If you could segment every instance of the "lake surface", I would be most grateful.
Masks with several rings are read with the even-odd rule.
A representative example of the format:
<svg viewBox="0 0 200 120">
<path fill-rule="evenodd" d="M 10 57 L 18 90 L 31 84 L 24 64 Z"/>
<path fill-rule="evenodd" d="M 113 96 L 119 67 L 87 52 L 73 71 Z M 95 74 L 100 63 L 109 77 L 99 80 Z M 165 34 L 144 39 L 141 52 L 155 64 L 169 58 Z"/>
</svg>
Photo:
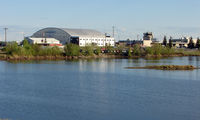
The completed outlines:
<svg viewBox="0 0 200 120">
<path fill-rule="evenodd" d="M 123 68 L 137 66 L 170 64 L 181 65 L 192 65 L 200 67 L 200 57 L 175 57 L 173 58 L 159 59 L 155 60 L 135 59 L 107 59 L 89 60 L 67 61 L 49 61 L 17 62 L 12 62 L 0 61 L 0 119 L 6 118 L 10 120 L 200 120 L 200 70 L 188 71 L 172 71 L 150 70 L 128 70 Z"/>
</svg>

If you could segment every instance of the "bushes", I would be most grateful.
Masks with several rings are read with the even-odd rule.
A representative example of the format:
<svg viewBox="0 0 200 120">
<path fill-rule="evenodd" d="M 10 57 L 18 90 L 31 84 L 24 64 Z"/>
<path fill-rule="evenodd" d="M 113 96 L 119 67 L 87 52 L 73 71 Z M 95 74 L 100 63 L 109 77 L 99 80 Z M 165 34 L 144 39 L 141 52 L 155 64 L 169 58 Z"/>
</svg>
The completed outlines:
<svg viewBox="0 0 200 120">
<path fill-rule="evenodd" d="M 100 55 L 101 51 L 101 48 L 99 47 L 97 47 L 94 52 L 96 55 Z"/>
<path fill-rule="evenodd" d="M 8 55 L 17 56 L 60 56 L 66 54 L 66 56 L 79 56 L 80 54 L 80 47 L 78 45 L 74 44 L 67 44 L 64 49 L 64 51 L 57 47 L 44 47 L 34 44 L 36 45 L 33 45 L 29 44 L 25 39 L 23 42 L 23 46 L 18 46 L 18 44 L 17 43 L 13 43 L 7 44 L 7 45 L 4 50 Z M 98 55 L 101 53 L 101 48 L 98 47 L 94 49 L 92 46 L 89 46 L 82 48 L 82 55 L 89 56 L 91 56 L 95 54 Z"/>
<path fill-rule="evenodd" d="M 127 53 L 126 55 L 130 57 L 133 56 L 139 56 L 154 55 L 158 56 L 161 55 L 171 55 L 175 54 L 175 50 L 174 49 L 169 47 L 165 47 L 159 44 L 156 44 L 151 47 L 147 47 L 145 48 L 139 47 L 141 46 L 137 44 L 132 47 L 134 48 L 129 47 L 131 48 L 126 48 L 127 52 Z"/>
<path fill-rule="evenodd" d="M 81 50 L 81 54 L 85 56 L 93 56 L 95 52 L 93 47 L 91 46 L 85 46 L 87 47 L 82 47 Z"/>
<path fill-rule="evenodd" d="M 166 47 L 164 47 L 159 44 L 156 44 L 151 47 L 145 48 L 145 51 L 146 55 L 170 55 L 175 54 L 175 52 L 174 48 Z"/>
<path fill-rule="evenodd" d="M 146 55 L 161 55 L 163 49 L 164 49 L 161 45 L 157 44 L 156 44 L 151 47 L 147 47 L 145 50 Z"/>
<path fill-rule="evenodd" d="M 132 53 L 132 51 L 130 47 L 128 50 L 128 57 L 131 57 L 132 55 L 131 51 Z"/>
<path fill-rule="evenodd" d="M 99 55 L 101 52 L 101 48 L 96 46 L 88 46 L 80 48 L 78 45 L 74 44 L 67 44 L 64 49 L 64 51 L 57 47 L 42 47 L 38 45 L 31 45 L 25 40 L 24 39 L 23 46 L 18 46 L 17 43 L 13 43 L 7 44 L 7 45 L 4 50 L 5 50 L 7 54 L 11 55 L 26 56 L 63 56 L 64 54 L 68 56 L 77 56 L 81 55 L 88 56 L 93 56 L 94 54 Z M 151 47 L 143 48 L 139 46 L 141 45 L 135 45 L 132 47 L 115 48 L 113 47 L 107 46 L 105 49 L 104 54 L 113 55 L 111 54 L 126 56 L 132 57 L 130 56 L 135 56 L 158 55 L 172 55 L 176 54 L 191 55 L 199 55 L 200 53 L 200 52 L 192 51 L 183 51 L 168 47 L 165 47 L 159 44 L 156 44 Z"/>
<path fill-rule="evenodd" d="M 141 54 L 141 50 L 140 45 L 137 44 L 133 46 L 133 55 L 140 56 Z"/>
<path fill-rule="evenodd" d="M 173 48 L 167 47 L 163 47 L 161 53 L 163 55 L 170 55 L 175 54 L 175 49 Z"/>
<path fill-rule="evenodd" d="M 20 54 L 21 51 L 19 46 L 18 48 L 18 44 L 15 42 L 13 43 L 7 44 L 5 48 L 5 51 L 7 54 L 14 55 Z"/>
<path fill-rule="evenodd" d="M 8 44 L 5 48 L 5 52 L 9 55 L 13 55 L 14 57 L 14 55 L 23 56 L 57 56 L 62 55 L 62 51 L 57 47 L 49 47 L 43 48 L 37 45 L 31 45 L 25 41 L 23 42 L 23 46 L 18 46 L 18 44 L 16 43 L 12 43 Z"/>
<path fill-rule="evenodd" d="M 152 48 L 151 47 L 147 47 L 146 49 L 145 47 L 145 54 L 148 55 L 153 55 L 153 53 L 154 53 Z"/>
<path fill-rule="evenodd" d="M 40 49 L 39 52 L 36 52 L 36 55 L 43 56 L 61 56 L 63 52 L 56 46 L 54 47 L 50 47 L 42 48 L 38 48 Z"/>
<path fill-rule="evenodd" d="M 67 44 L 64 49 L 66 55 L 69 56 L 79 56 L 80 52 L 80 49 L 78 45 L 74 44 Z"/>
<path fill-rule="evenodd" d="M 87 56 L 92 56 L 94 52 L 93 49 L 93 47 L 91 46 L 87 46 L 85 47 L 85 51 L 84 55 Z"/>
</svg>

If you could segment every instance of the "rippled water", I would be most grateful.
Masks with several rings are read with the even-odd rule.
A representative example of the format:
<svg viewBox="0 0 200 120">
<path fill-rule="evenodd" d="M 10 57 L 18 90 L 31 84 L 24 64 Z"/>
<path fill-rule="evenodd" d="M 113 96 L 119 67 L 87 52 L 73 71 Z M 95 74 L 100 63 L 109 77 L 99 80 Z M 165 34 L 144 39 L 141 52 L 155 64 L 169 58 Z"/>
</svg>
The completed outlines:
<svg viewBox="0 0 200 120">
<path fill-rule="evenodd" d="M 123 68 L 137 66 L 170 64 L 181 65 L 192 65 L 200 67 L 200 57 L 176 57 L 174 58 L 170 58 L 154 60 L 134 59 L 108 59 L 90 60 L 68 61 L 37 61 L 21 63 L 19 62 L 10 62 L 0 61 L 0 119 L 7 118 L 11 120 L 200 120 L 200 70 L 188 71 L 171 71 L 149 70 L 128 70 Z"/>
</svg>

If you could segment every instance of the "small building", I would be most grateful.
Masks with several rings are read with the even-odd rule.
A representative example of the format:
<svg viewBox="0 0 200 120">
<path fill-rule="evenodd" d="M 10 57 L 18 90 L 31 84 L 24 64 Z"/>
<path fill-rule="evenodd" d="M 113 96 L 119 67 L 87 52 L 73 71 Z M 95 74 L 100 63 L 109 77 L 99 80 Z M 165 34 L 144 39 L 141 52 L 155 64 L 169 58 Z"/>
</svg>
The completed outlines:
<svg viewBox="0 0 200 120">
<path fill-rule="evenodd" d="M 189 38 L 183 37 L 185 38 L 176 39 L 172 39 L 172 43 L 173 47 L 180 48 L 187 48 L 190 41 L 190 38 Z M 194 44 L 198 43 L 197 42 L 197 39 L 193 39 Z"/>
<path fill-rule="evenodd" d="M 36 44 L 44 46 L 62 46 L 62 45 L 59 40 L 58 40 L 54 38 L 40 38 L 28 37 L 26 38 L 30 44 Z"/>
</svg>

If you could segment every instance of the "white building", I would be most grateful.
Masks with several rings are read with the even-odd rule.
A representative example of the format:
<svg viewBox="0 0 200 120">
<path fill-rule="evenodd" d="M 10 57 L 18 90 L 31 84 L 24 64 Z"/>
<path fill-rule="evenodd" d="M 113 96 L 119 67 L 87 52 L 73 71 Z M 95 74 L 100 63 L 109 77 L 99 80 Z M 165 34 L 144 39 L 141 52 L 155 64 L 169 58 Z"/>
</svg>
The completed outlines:
<svg viewBox="0 0 200 120">
<path fill-rule="evenodd" d="M 46 46 L 60 46 L 61 48 L 62 44 L 60 44 L 60 41 L 54 38 L 40 38 L 28 37 L 26 38 L 30 44 L 36 44 Z"/>
<path fill-rule="evenodd" d="M 114 46 L 115 45 L 115 41 L 114 38 L 106 37 L 80 37 L 79 40 L 79 46 L 85 46 L 94 45 L 103 47 L 104 46 Z"/>
<path fill-rule="evenodd" d="M 87 46 L 91 45 L 104 46 L 115 46 L 115 39 L 111 37 L 105 35 L 95 30 L 85 29 L 77 29 L 59 28 L 45 28 L 35 33 L 32 37 L 37 38 L 54 38 L 58 40 L 63 44 L 70 43 L 78 44 L 80 46 Z"/>
</svg>

